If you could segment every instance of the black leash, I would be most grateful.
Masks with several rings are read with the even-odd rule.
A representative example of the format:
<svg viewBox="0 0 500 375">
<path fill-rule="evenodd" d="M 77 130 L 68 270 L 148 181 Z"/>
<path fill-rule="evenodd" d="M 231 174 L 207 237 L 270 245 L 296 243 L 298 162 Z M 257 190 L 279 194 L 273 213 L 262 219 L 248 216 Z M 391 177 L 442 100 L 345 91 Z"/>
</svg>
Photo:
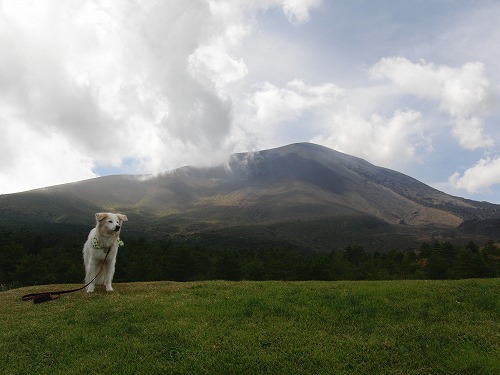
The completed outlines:
<svg viewBox="0 0 500 375">
<path fill-rule="evenodd" d="M 98 276 L 101 272 L 103 268 L 108 255 L 110 251 L 107 251 L 106 255 L 99 271 L 92 280 L 85 285 L 79 288 L 68 290 L 59 291 L 45 292 L 41 292 L 37 293 L 27 294 L 21 297 L 22 300 L 25 301 L 33 300 L 34 304 L 37 304 L 53 300 L 59 299 L 62 294 L 66 294 L 75 292 L 81 290 L 85 288 L 93 282 Z"/>
</svg>

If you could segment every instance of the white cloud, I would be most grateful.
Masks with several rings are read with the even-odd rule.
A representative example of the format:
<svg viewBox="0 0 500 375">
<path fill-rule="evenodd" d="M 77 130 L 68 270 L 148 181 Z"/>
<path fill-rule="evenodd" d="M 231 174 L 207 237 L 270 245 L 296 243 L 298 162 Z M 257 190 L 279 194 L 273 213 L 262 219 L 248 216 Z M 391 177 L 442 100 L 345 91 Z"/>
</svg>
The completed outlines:
<svg viewBox="0 0 500 375">
<path fill-rule="evenodd" d="M 40 132 L 36 129 L 30 128 L 14 119 L 8 119 L 0 116 L 0 137 L 2 141 L 2 158 L 0 158 L 0 193 L 11 193 L 21 190 L 27 190 L 45 186 L 48 179 L 54 185 L 96 177 L 91 171 L 94 165 L 94 161 L 79 149 L 74 146 L 72 142 L 58 134 L 50 132 Z M 61 173 L 52 173 L 53 170 L 61 171 Z"/>
<path fill-rule="evenodd" d="M 94 176 L 95 168 L 108 166 L 118 168 L 128 159 L 142 173 L 156 173 L 185 164 L 219 161 L 232 151 L 233 118 L 235 95 L 232 86 L 244 80 L 249 71 L 246 63 L 239 55 L 242 41 L 251 34 L 256 12 L 280 6 L 288 18 L 296 24 L 309 20 L 309 10 L 319 5 L 320 1 L 263 0 L 252 3 L 244 1 L 173 1 L 123 2 L 105 1 L 99 2 L 4 0 L 0 7 L 0 116 L 3 120 L 1 143 L 7 142 L 7 135 L 14 124 L 26 134 L 16 140 L 16 147 L 30 151 L 21 155 L 13 153 L 6 164 L 5 156 L 1 158 L 0 191 L 10 191 Z M 27 166 L 29 158 L 44 166 L 43 173 L 29 181 L 16 172 Z M 62 161 L 54 162 L 57 152 L 48 146 L 55 143 L 62 153 L 72 144 L 79 144 L 69 158 L 73 166 L 67 169 Z"/>
<path fill-rule="evenodd" d="M 500 184 L 500 157 L 498 156 L 494 158 L 488 157 L 480 159 L 475 166 L 466 170 L 461 176 L 460 173 L 456 172 L 449 178 L 449 182 L 454 188 L 463 189 L 471 193 L 480 192 L 495 184 Z"/>
<path fill-rule="evenodd" d="M 370 71 L 371 78 L 379 80 L 387 79 L 399 88 L 402 92 L 414 95 L 420 98 L 437 101 L 440 110 L 452 117 L 454 125 L 453 132 L 462 147 L 469 149 L 474 149 L 493 146 L 493 139 L 483 133 L 481 117 L 486 115 L 493 108 L 494 100 L 490 84 L 485 74 L 483 64 L 478 62 L 467 63 L 458 69 L 443 65 L 437 66 L 429 62 L 414 63 L 402 57 L 391 57 L 380 60 Z"/>
<path fill-rule="evenodd" d="M 454 128 L 452 129 L 452 133 L 459 141 L 462 146 L 467 149 L 472 150 L 484 147 L 490 147 L 494 145 L 494 142 L 492 138 L 488 136 L 484 136 L 483 131 L 483 122 L 480 118 L 474 117 L 464 119 L 466 118 L 457 118 L 455 121 Z"/>
<path fill-rule="evenodd" d="M 289 21 L 293 23 L 298 24 L 309 21 L 310 17 L 309 10 L 313 8 L 317 7 L 321 4 L 322 0 L 285 0 L 283 4 L 283 10 Z"/>
<path fill-rule="evenodd" d="M 275 134 L 288 132 L 298 134 L 298 140 L 308 140 L 341 151 L 364 158 L 374 163 L 392 167 L 417 159 L 423 153 L 428 152 L 432 149 L 430 136 L 425 133 L 428 129 L 421 112 L 410 109 L 395 109 L 388 116 L 376 110 L 392 92 L 384 87 L 349 89 L 342 88 L 332 83 L 325 83 L 317 85 L 310 85 L 301 80 L 294 80 L 289 82 L 282 88 L 267 82 L 258 87 L 249 100 L 250 107 L 253 109 L 242 130 L 249 140 L 243 149 L 256 149 L 276 146 L 272 141 L 278 138 Z M 239 133 L 238 138 L 243 138 Z"/>
<path fill-rule="evenodd" d="M 191 74 L 196 80 L 205 84 L 205 87 L 209 89 L 214 87 L 221 96 L 224 96 L 225 90 L 225 86 L 233 82 L 238 81 L 248 74 L 248 69 L 244 61 L 240 58 L 235 57 L 225 51 L 225 46 L 221 45 L 219 41 L 213 44 L 200 47 L 188 57 L 188 69 Z"/>
<path fill-rule="evenodd" d="M 409 110 L 404 111 L 396 110 L 389 119 L 375 112 L 366 118 L 357 111 L 349 107 L 342 111 L 336 111 L 329 114 L 327 123 L 328 128 L 324 130 L 323 135 L 315 136 L 312 141 L 343 152 L 361 157 L 379 165 L 395 165 L 413 159 L 417 151 L 428 146 L 427 140 L 422 135 L 423 126 L 420 122 L 421 114 L 415 111 Z"/>
<path fill-rule="evenodd" d="M 334 102 L 343 94 L 344 90 L 331 83 L 328 83 L 316 86 L 310 85 L 300 80 L 293 80 L 287 84 L 284 88 L 280 88 L 268 82 L 264 83 L 253 95 L 250 103 L 255 110 L 255 116 L 254 121 L 264 126 L 268 126 L 277 123 L 296 119 L 301 116 L 307 110 L 320 108 Z"/>
<path fill-rule="evenodd" d="M 331 83 L 325 83 L 317 85 L 311 84 L 299 79 L 295 79 L 280 87 L 268 82 L 252 85 L 246 93 L 235 104 L 236 111 L 234 121 L 235 125 L 232 130 L 229 141 L 234 144 L 237 151 L 247 151 L 280 146 L 287 143 L 298 142 L 310 139 L 316 127 L 316 123 L 321 121 L 320 117 L 323 111 L 339 100 L 344 94 L 344 90 Z"/>
</svg>

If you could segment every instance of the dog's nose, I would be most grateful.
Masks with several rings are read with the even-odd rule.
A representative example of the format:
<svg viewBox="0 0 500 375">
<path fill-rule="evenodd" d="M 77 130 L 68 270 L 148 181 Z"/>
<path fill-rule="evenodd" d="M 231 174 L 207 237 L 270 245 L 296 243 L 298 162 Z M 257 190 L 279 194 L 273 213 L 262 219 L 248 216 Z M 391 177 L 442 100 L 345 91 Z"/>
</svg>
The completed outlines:
<svg viewBox="0 0 500 375">
<path fill-rule="evenodd" d="M 116 225 L 115 230 L 116 231 L 120 230 L 121 226 L 120 228 L 120 225 Z"/>
</svg>

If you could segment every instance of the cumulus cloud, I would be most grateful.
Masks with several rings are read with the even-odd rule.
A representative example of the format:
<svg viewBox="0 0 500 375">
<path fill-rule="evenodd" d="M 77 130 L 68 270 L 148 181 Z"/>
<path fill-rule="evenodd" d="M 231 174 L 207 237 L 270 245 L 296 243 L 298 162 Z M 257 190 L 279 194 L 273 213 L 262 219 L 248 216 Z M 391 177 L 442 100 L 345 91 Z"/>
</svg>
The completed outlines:
<svg viewBox="0 0 500 375">
<path fill-rule="evenodd" d="M 411 94 L 421 98 L 437 102 L 440 110 L 453 118 L 453 133 L 463 147 L 467 149 L 474 149 L 493 146 L 494 142 L 492 138 L 484 134 L 481 119 L 495 105 L 490 84 L 484 72 L 484 65 L 479 62 L 466 63 L 461 68 L 454 68 L 443 65 L 436 65 L 426 62 L 414 63 L 403 57 L 382 58 L 377 64 L 370 69 L 371 79 L 381 80 L 386 79 L 396 86 L 404 93 Z"/>
<path fill-rule="evenodd" d="M 331 83 L 319 85 L 310 85 L 301 80 L 293 80 L 287 84 L 284 88 L 280 88 L 268 82 L 264 83 L 260 87 L 253 95 L 250 103 L 255 110 L 255 121 L 265 126 L 280 122 L 294 120 L 301 116 L 307 110 L 321 107 L 334 102 L 343 94 L 344 90 Z"/>
<path fill-rule="evenodd" d="M 500 184 L 500 157 L 498 156 L 493 158 L 490 157 L 482 158 L 478 161 L 476 165 L 468 169 L 462 174 L 456 172 L 449 178 L 449 182 L 454 188 L 463 189 L 471 193 L 484 191 L 488 187 L 495 184 Z"/>
<path fill-rule="evenodd" d="M 286 0 L 283 4 L 283 10 L 290 22 L 297 24 L 309 21 L 310 17 L 309 10 L 312 8 L 317 7 L 321 4 L 321 0 Z"/>
<path fill-rule="evenodd" d="M 315 136 L 312 141 L 338 150 L 346 153 L 356 155 L 375 163 L 383 165 L 393 165 L 410 160 L 414 157 L 417 150 L 428 147 L 428 142 L 422 134 L 423 127 L 420 121 L 421 113 L 411 110 L 396 110 L 390 118 L 374 113 L 367 117 L 348 107 L 344 110 L 330 113 L 327 121 L 328 129 L 324 131 L 324 135 Z"/>
<path fill-rule="evenodd" d="M 462 147 L 471 150 L 493 146 L 493 139 L 484 132 L 484 117 L 493 106 L 493 95 L 481 63 L 466 63 L 460 69 L 426 63 L 415 64 L 402 57 L 383 58 L 369 70 L 369 77 L 376 81 L 389 81 L 389 84 L 353 89 L 345 89 L 331 83 L 305 88 L 304 82 L 296 80 L 281 88 L 269 83 L 264 84 L 254 93 L 251 103 L 255 110 L 255 123 L 270 125 L 303 120 L 311 112 L 315 122 L 315 134 L 311 135 L 310 140 L 341 151 L 362 157 L 372 162 L 392 167 L 417 159 L 422 155 L 433 150 L 432 141 L 433 134 L 432 121 L 418 109 L 398 108 L 398 104 L 405 103 L 405 96 L 411 95 L 435 103 L 438 111 L 448 116 L 452 123 L 451 133 Z"/>
<path fill-rule="evenodd" d="M 319 5 L 320 1 L 262 0 L 256 2 L 201 0 L 103 2 L 53 1 L 3 0 L 0 9 L 0 118 L 10 124 L 3 125 L 1 143 L 7 142 L 10 127 L 15 124 L 28 135 L 16 139 L 17 147 L 31 150 L 22 156 L 15 153 L 9 161 L 11 168 L 3 168 L 0 182 L 2 193 L 90 177 L 103 167 L 123 168 L 125 160 L 133 160 L 131 172 L 156 173 L 185 164 L 221 161 L 232 151 L 234 104 L 233 86 L 244 80 L 249 71 L 246 63 L 238 54 L 242 41 L 252 33 L 253 15 L 259 11 L 279 6 L 291 22 L 300 23 L 308 21 L 310 9 Z M 35 157 L 44 168 L 38 179 L 24 179 L 23 167 L 28 157 Z M 69 145 L 76 145 L 70 158 L 73 166 L 70 170 L 58 156 L 67 151 Z M 31 145 L 36 140 L 40 147 Z"/>
<path fill-rule="evenodd" d="M 371 78 L 377 80 L 387 80 L 404 94 L 414 95 L 419 98 L 437 103 L 438 110 L 450 117 L 452 124 L 451 133 L 463 149 L 470 150 L 487 149 L 494 146 L 494 138 L 485 132 L 485 119 L 495 106 L 493 90 L 485 72 L 484 65 L 479 62 L 469 62 L 458 68 L 442 65 L 437 65 L 427 62 L 414 63 L 402 57 L 383 58 L 370 71 Z M 500 158 L 481 158 L 476 165 L 466 170 L 462 174 L 456 172 L 447 180 L 454 189 L 461 189 L 473 193 L 483 191 L 493 185 L 500 183 Z"/>
<path fill-rule="evenodd" d="M 0 137 L 2 141 L 2 158 L 0 158 L 0 192 L 16 191 L 20 186 L 30 188 L 45 186 L 48 176 L 52 184 L 60 184 L 72 181 L 96 177 L 91 170 L 94 165 L 93 159 L 73 145 L 71 141 L 56 133 L 50 132 L 42 134 L 11 118 L 0 117 Z M 50 167 L 64 172 L 47 176 Z"/>
<path fill-rule="evenodd" d="M 250 89 L 237 104 L 238 111 L 235 115 L 235 125 L 232 130 L 230 138 L 235 145 L 236 150 L 241 151 L 256 150 L 280 146 L 287 143 L 309 140 L 314 132 L 316 122 L 321 121 L 319 117 L 325 108 L 338 101 L 344 94 L 344 90 L 332 83 L 312 84 L 299 79 L 295 79 L 280 87 L 269 82 L 265 82 L 254 85 Z"/>
<path fill-rule="evenodd" d="M 315 85 L 297 79 L 289 82 L 282 87 L 266 82 L 258 86 L 248 100 L 251 110 L 247 117 L 239 120 L 244 124 L 235 138 L 248 140 L 243 148 L 257 149 L 276 146 L 272 141 L 280 138 L 276 134 L 288 132 L 296 134 L 300 132 L 301 138 L 344 152 L 364 158 L 374 163 L 394 167 L 415 159 L 420 155 L 432 149 L 431 137 L 428 133 L 428 126 L 421 112 L 413 109 L 394 109 L 386 114 L 376 110 L 390 93 L 382 87 L 355 89 L 342 88 L 332 83 L 326 83 Z"/>
<path fill-rule="evenodd" d="M 459 118 L 455 119 L 454 126 L 452 130 L 452 134 L 457 138 L 462 146 L 467 149 L 472 150 L 484 147 L 488 147 L 493 146 L 494 143 L 492 138 L 484 135 L 483 128 L 483 123 L 482 119 L 475 117 L 468 118 Z"/>
</svg>

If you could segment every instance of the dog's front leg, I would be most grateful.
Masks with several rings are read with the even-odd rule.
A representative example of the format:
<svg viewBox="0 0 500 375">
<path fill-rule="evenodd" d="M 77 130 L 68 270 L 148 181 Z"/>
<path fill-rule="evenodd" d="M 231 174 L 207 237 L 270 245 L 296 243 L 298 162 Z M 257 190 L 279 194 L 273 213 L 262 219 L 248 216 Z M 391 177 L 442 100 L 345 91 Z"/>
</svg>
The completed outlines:
<svg viewBox="0 0 500 375">
<path fill-rule="evenodd" d="M 88 285 L 86 289 L 87 293 L 91 293 L 94 292 L 95 288 L 95 271 L 97 267 L 96 262 L 92 259 L 90 259 L 86 265 L 86 273 L 85 282 L 88 283 L 92 280 L 92 282 Z"/>
<path fill-rule="evenodd" d="M 107 261 L 105 266 L 106 270 L 105 281 L 105 287 L 107 292 L 112 292 L 113 290 L 112 286 L 112 282 L 115 270 L 115 260 L 113 259 Z"/>
<path fill-rule="evenodd" d="M 91 293 L 94 292 L 95 288 L 95 280 L 93 280 L 87 287 L 86 289 L 87 293 Z M 88 282 L 87 280 L 86 278 L 86 282 Z M 91 272 L 90 270 L 89 274 Z"/>
</svg>

